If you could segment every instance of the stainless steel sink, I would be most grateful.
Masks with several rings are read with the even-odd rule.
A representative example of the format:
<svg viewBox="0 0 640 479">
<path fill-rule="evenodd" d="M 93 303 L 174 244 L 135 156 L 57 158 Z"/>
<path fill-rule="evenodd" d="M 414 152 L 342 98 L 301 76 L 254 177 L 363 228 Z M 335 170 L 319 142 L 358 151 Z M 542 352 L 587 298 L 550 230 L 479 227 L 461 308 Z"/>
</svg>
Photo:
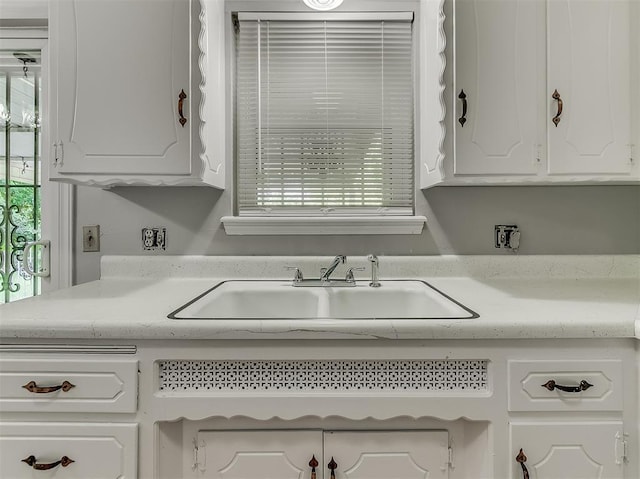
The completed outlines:
<svg viewBox="0 0 640 479">
<path fill-rule="evenodd" d="M 475 312 L 423 281 L 413 280 L 382 280 L 379 288 L 371 288 L 365 282 L 350 288 L 319 287 L 315 288 L 295 288 L 290 281 L 264 280 L 232 280 L 221 282 L 168 315 L 172 319 L 316 319 L 470 319 L 480 317 Z"/>
</svg>

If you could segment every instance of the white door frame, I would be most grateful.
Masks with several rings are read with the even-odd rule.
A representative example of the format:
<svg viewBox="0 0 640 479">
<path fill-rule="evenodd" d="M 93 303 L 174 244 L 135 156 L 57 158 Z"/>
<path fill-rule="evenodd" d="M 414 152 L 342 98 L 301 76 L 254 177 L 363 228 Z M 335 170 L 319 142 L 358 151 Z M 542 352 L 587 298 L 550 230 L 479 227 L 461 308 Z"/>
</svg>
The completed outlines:
<svg viewBox="0 0 640 479">
<path fill-rule="evenodd" d="M 0 37 L 3 49 L 21 48 L 28 49 L 40 49 L 42 53 L 42 61 L 41 76 L 44 80 L 41 84 L 42 91 L 40 105 L 41 127 L 41 186 L 40 190 L 41 208 L 41 239 L 50 239 L 50 275 L 41 279 L 41 292 L 46 292 L 71 286 L 73 282 L 73 219 L 74 189 L 71 185 L 49 181 L 50 151 L 50 133 L 52 125 L 50 115 L 51 101 L 55 101 L 55 95 L 51 96 L 49 73 L 49 51 L 47 30 L 41 29 L 35 30 L 0 30 Z"/>
</svg>

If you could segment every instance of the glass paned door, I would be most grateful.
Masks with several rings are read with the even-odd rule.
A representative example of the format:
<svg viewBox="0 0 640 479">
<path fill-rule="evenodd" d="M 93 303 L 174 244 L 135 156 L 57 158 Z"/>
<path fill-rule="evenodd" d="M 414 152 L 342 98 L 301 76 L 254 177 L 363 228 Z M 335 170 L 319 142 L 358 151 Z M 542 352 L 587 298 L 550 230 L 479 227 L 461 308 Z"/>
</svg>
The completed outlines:
<svg viewBox="0 0 640 479">
<path fill-rule="evenodd" d="M 40 239 L 40 153 L 41 149 L 40 136 L 41 57 L 39 51 L 25 50 L 0 50 L 0 236 L 0 304 L 39 294 L 40 278 L 29 275 L 23 268 L 23 259 L 25 244 Z M 37 271 L 39 258 L 37 254 L 30 258 L 32 271 Z"/>
</svg>

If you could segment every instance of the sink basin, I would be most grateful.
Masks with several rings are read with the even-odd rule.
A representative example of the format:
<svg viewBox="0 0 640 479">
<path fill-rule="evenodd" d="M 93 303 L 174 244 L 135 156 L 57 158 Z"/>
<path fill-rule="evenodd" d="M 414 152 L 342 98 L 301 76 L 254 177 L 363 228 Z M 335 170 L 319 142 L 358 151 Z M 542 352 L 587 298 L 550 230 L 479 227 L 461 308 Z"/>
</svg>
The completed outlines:
<svg viewBox="0 0 640 479">
<path fill-rule="evenodd" d="M 420 281 L 383 281 L 380 288 L 371 288 L 365 283 L 354 288 L 338 288 L 328 291 L 329 301 L 329 317 L 358 319 L 377 318 L 458 318 L 473 317 L 474 313 L 424 282 Z"/>
<path fill-rule="evenodd" d="M 320 296 L 310 289 L 301 290 L 292 287 L 290 282 L 282 281 L 226 281 L 220 283 L 210 290 L 180 308 L 168 317 L 175 319 L 249 319 L 268 318 L 272 319 L 303 318 L 316 318 L 319 307 Z"/>
<path fill-rule="evenodd" d="M 391 280 L 381 281 L 381 287 L 371 288 L 365 281 L 353 287 L 329 287 L 295 288 L 290 281 L 264 280 L 225 280 L 168 315 L 172 319 L 455 319 L 478 318 L 478 314 L 423 281 L 413 280 Z"/>
</svg>

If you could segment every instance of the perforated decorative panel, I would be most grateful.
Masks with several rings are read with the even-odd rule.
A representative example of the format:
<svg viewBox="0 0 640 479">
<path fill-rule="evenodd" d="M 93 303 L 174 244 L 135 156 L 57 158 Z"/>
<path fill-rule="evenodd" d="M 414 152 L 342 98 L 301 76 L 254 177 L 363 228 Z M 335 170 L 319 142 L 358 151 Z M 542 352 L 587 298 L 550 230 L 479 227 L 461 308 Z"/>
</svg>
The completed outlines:
<svg viewBox="0 0 640 479">
<path fill-rule="evenodd" d="M 275 360 L 220 361 L 208 360 L 169 360 L 159 362 L 159 390 L 164 391 L 190 391 L 207 390 L 223 392 L 272 392 L 291 391 L 302 392 L 391 392 L 398 391 L 431 392 L 444 391 L 475 392 L 487 390 L 487 360 Z"/>
</svg>

